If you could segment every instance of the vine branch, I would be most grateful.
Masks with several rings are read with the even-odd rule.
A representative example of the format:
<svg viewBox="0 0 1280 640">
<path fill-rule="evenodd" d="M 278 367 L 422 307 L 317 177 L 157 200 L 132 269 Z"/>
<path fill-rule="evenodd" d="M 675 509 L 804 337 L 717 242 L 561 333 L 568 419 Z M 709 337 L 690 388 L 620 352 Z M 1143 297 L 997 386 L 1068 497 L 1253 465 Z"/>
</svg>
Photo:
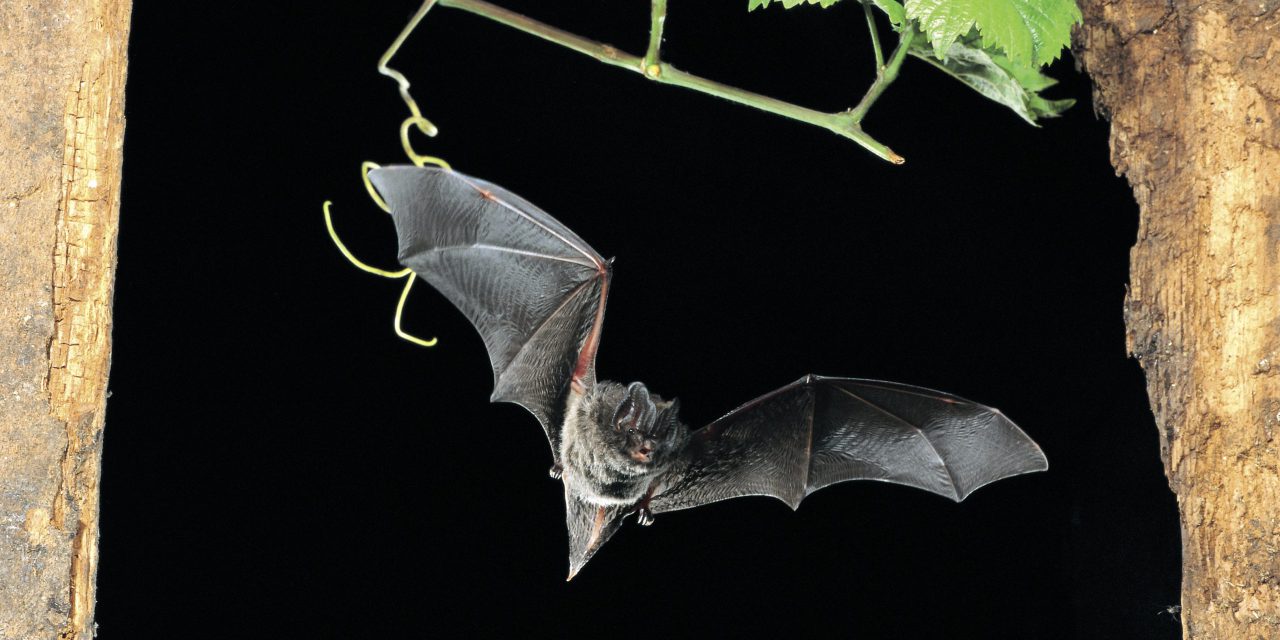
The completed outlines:
<svg viewBox="0 0 1280 640">
<path fill-rule="evenodd" d="M 826 129 L 853 141 L 879 157 L 895 164 L 902 164 L 906 160 L 863 131 L 860 123 L 870 106 L 896 77 L 911 38 L 911 32 L 904 33 L 891 59 L 857 107 L 843 112 L 826 113 L 680 71 L 669 64 L 661 62 L 658 55 L 666 12 L 666 0 L 652 0 L 650 43 L 645 56 L 641 57 L 621 51 L 615 47 L 568 32 L 482 0 L 438 0 L 439 5 L 469 12 L 589 56 L 601 62 L 635 72 L 656 82 L 690 89 Z M 422 11 L 436 1 L 427 0 Z"/>
<path fill-rule="evenodd" d="M 655 73 L 660 72 L 659 61 L 659 53 L 661 45 L 662 35 L 666 17 L 666 8 L 667 0 L 652 0 L 651 9 L 651 22 L 649 43 L 643 63 L 646 76 L 651 76 Z"/>
<path fill-rule="evenodd" d="M 877 68 L 876 79 L 857 106 L 850 112 L 854 122 L 860 123 L 865 117 L 866 113 L 892 82 L 896 80 L 901 66 L 906 56 L 915 34 L 913 30 L 908 29 L 901 33 L 898 43 L 888 63 Z M 875 33 L 873 24 L 871 33 Z"/>
<path fill-rule="evenodd" d="M 869 30 L 875 57 L 877 74 L 879 74 L 885 65 L 882 49 L 871 6 L 868 4 L 862 4 Z"/>
</svg>

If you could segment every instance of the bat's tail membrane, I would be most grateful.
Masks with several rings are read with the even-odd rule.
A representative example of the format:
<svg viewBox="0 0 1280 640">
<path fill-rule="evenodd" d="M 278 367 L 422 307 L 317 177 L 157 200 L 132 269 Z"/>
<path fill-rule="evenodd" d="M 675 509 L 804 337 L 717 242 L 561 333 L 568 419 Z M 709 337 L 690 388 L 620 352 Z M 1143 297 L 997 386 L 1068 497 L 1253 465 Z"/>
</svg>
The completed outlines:
<svg viewBox="0 0 1280 640">
<path fill-rule="evenodd" d="M 624 506 L 601 506 L 588 503 L 575 496 L 566 488 L 567 527 L 569 535 L 569 572 L 566 581 L 571 580 L 601 547 L 616 533 L 629 509 Z"/>
</svg>

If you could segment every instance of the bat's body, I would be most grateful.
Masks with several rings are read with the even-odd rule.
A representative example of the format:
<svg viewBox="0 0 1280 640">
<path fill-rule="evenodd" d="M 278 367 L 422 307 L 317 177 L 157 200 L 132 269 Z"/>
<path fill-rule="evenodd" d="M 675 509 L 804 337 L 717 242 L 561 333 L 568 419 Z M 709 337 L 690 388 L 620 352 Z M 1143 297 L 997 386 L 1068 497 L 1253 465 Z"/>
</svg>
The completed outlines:
<svg viewBox="0 0 1280 640">
<path fill-rule="evenodd" d="M 554 454 L 551 474 L 564 482 L 570 545 L 571 578 L 620 526 L 624 516 L 635 513 L 642 524 L 651 523 L 654 514 L 746 495 L 772 495 L 794 508 L 812 491 L 845 480 L 872 479 L 918 487 L 958 501 L 980 486 L 1005 477 L 1046 469 L 1048 463 L 1037 445 L 998 411 L 937 391 L 888 382 L 809 376 L 751 401 L 705 427 L 694 430 L 679 421 L 677 400 L 665 401 L 638 382 L 627 385 L 596 379 L 595 366 L 612 266 L 565 226 L 518 196 L 495 185 L 451 171 L 414 167 L 389 167 L 372 171 L 369 178 L 390 206 L 400 240 L 400 261 L 447 296 L 477 327 L 490 354 L 496 381 L 491 400 L 517 402 L 540 418 Z"/>
<path fill-rule="evenodd" d="M 628 388 L 617 383 L 602 381 L 588 393 L 571 392 L 563 427 L 559 469 L 553 469 L 553 475 L 560 475 L 570 491 L 589 504 L 602 507 L 622 506 L 637 507 L 652 487 L 672 465 L 689 431 L 678 419 L 670 404 L 650 396 L 644 386 L 637 383 Z M 624 424 L 620 425 L 610 417 L 617 413 Z M 645 425 L 650 415 L 654 421 Z"/>
</svg>

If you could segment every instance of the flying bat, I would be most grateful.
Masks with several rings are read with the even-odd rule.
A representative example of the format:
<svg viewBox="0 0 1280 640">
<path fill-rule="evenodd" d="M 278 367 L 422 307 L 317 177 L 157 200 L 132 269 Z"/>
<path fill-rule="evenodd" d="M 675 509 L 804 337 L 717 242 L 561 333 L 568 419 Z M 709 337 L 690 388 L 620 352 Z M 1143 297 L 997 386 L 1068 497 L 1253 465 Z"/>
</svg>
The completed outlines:
<svg viewBox="0 0 1280 640">
<path fill-rule="evenodd" d="M 564 483 L 571 579 L 633 513 L 641 525 L 652 524 L 654 515 L 741 496 L 773 496 L 795 509 L 806 495 L 834 483 L 863 478 L 917 487 L 959 501 L 979 487 L 1003 478 L 1047 469 L 1047 461 L 1037 444 L 998 410 L 934 390 L 882 381 L 809 375 L 748 402 L 699 430 L 680 422 L 678 400 L 661 398 L 639 382 L 624 384 L 597 379 L 595 364 L 613 266 L 571 230 L 521 197 L 497 185 L 452 170 L 412 166 L 390 166 L 369 171 L 369 179 L 388 205 L 398 234 L 400 262 L 443 294 L 475 325 L 487 347 L 496 383 L 490 400 L 517 403 L 538 417 L 550 443 L 553 461 L 550 474 Z"/>
</svg>

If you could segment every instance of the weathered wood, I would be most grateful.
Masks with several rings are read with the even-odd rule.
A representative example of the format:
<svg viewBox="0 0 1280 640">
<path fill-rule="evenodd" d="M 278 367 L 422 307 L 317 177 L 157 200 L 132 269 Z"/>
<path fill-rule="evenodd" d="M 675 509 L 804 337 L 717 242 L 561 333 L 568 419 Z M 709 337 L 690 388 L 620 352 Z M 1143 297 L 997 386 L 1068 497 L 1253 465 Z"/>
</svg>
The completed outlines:
<svg viewBox="0 0 1280 640">
<path fill-rule="evenodd" d="M 1170 485 L 1177 496 L 1182 519 L 1184 580 L 1181 615 L 1188 638 L 1280 638 L 1280 413 L 1280 2 L 1084 0 L 1085 25 L 1078 38 L 1079 53 L 1095 84 L 1096 103 L 1112 122 L 1112 161 L 1133 187 L 1141 212 L 1139 236 L 1132 253 L 1130 290 L 1126 303 L 1129 350 L 1142 364 L 1161 439 L 1161 451 Z"/>
<path fill-rule="evenodd" d="M 107 375 L 110 361 L 110 325 L 124 125 L 123 107 L 130 0 L 46 0 L 0 4 L 0 273 L 0 638 L 92 638 L 98 534 L 98 485 Z"/>
</svg>

